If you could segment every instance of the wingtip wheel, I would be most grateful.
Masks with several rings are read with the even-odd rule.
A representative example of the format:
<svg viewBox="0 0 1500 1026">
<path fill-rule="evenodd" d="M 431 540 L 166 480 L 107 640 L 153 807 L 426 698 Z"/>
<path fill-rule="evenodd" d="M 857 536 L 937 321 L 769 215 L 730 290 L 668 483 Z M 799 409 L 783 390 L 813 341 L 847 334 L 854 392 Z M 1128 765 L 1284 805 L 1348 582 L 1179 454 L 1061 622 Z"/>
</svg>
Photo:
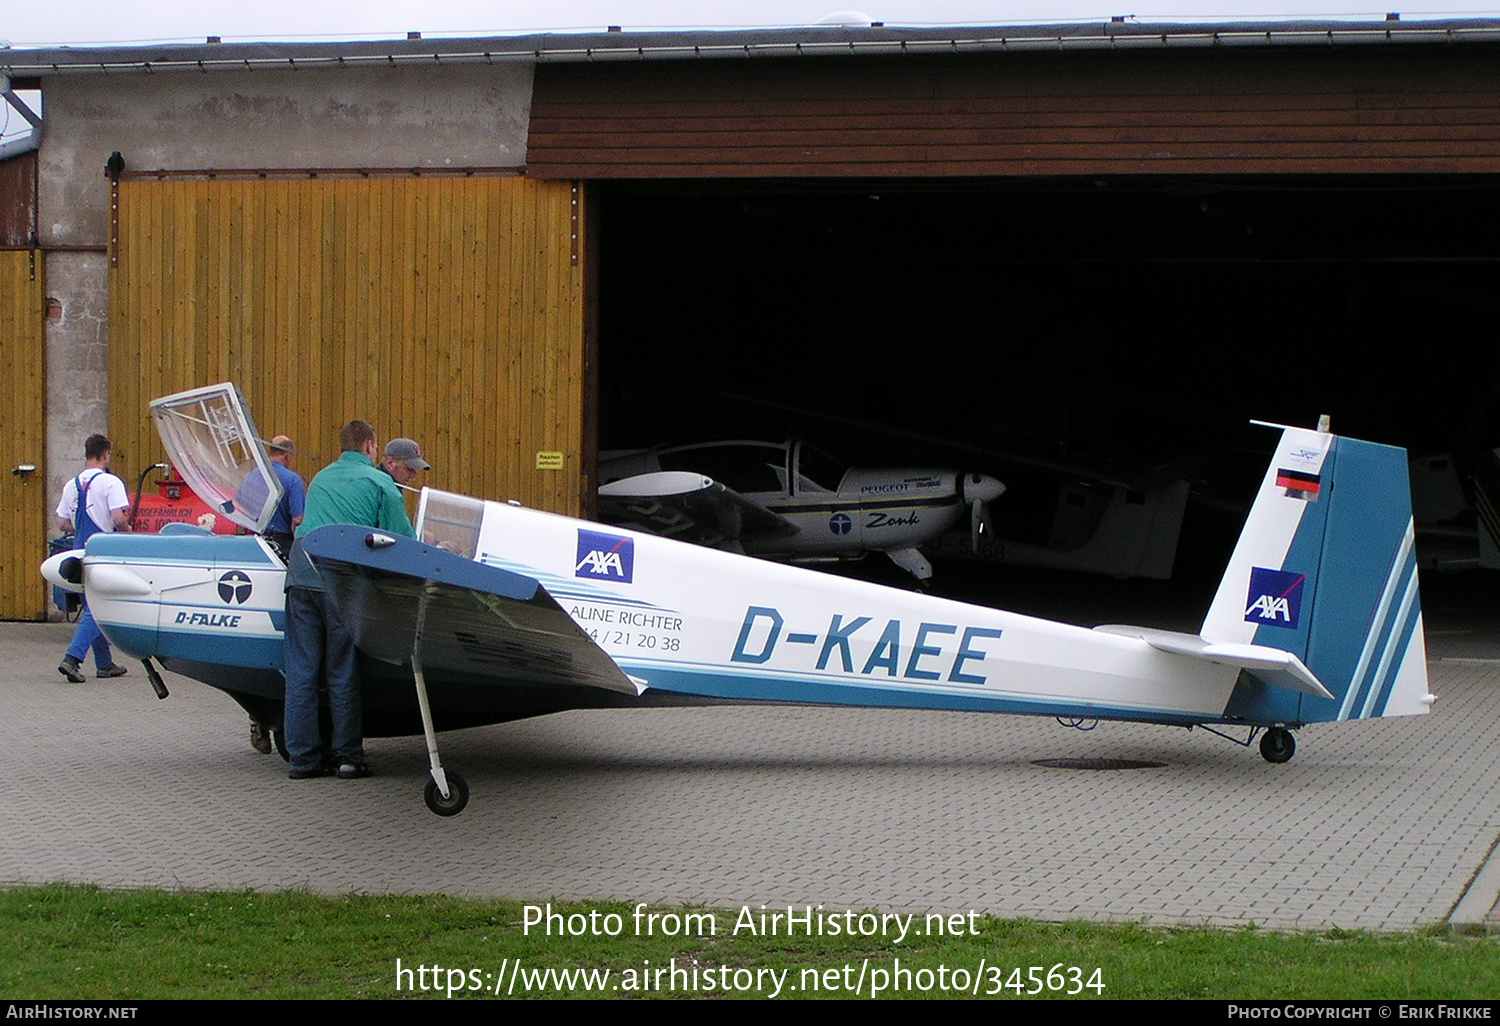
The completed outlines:
<svg viewBox="0 0 1500 1026">
<path fill-rule="evenodd" d="M 469 796 L 468 784 L 459 774 L 446 772 L 441 763 L 426 685 L 421 656 L 422 643 L 429 590 L 425 589 L 419 603 L 416 629 L 411 658 L 413 675 L 430 763 L 430 776 L 424 790 L 424 801 L 430 811 L 440 816 L 449 817 L 459 814 L 466 807 Z"/>
<path fill-rule="evenodd" d="M 1266 761 L 1273 764 L 1287 763 L 1295 753 L 1296 745 L 1294 736 L 1289 730 L 1279 727 L 1273 727 L 1266 730 L 1261 739 L 1260 752 Z"/>
<path fill-rule="evenodd" d="M 436 780 L 429 779 L 424 790 L 424 800 L 429 810 L 439 816 L 450 817 L 459 814 L 466 807 L 469 796 L 468 786 L 463 777 L 455 773 L 445 773 L 445 781 L 449 791 L 445 797 Z"/>
</svg>

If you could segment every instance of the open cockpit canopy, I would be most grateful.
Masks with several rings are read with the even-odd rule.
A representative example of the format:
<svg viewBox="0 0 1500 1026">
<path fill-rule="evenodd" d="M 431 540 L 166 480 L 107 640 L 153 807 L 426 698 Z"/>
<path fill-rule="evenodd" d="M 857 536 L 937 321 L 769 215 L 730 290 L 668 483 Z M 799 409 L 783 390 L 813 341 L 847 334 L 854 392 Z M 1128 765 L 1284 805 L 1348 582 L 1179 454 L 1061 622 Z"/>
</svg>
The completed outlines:
<svg viewBox="0 0 1500 1026">
<path fill-rule="evenodd" d="M 284 490 L 271 466 L 265 448 L 238 387 L 228 382 L 161 397 L 151 402 L 151 411 L 169 459 L 188 484 L 209 507 L 243 527 L 260 533 L 268 526 Z"/>
</svg>

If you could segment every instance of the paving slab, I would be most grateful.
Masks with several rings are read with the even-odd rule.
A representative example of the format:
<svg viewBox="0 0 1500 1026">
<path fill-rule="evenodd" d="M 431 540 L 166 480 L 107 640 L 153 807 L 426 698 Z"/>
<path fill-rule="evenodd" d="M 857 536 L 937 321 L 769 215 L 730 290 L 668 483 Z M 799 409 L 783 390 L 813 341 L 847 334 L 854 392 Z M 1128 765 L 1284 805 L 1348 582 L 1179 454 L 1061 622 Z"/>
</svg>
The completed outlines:
<svg viewBox="0 0 1500 1026">
<path fill-rule="evenodd" d="M 1001 916 L 1304 928 L 1412 929 L 1446 921 L 1486 863 L 1500 833 L 1500 661 L 1491 635 L 1430 633 L 1432 688 L 1441 698 L 1431 716 L 1303 728 L 1295 760 L 1279 767 L 1202 730 L 1105 723 L 1084 733 L 1047 719 L 916 711 L 770 707 L 575 712 L 443 735 L 444 762 L 471 782 L 471 805 L 457 818 L 433 817 L 421 802 L 427 759 L 421 739 L 371 739 L 366 748 L 378 775 L 363 781 L 288 781 L 282 761 L 250 750 L 245 715 L 223 693 L 168 673 L 171 698 L 157 701 L 137 664 L 127 678 L 70 685 L 54 669 L 72 628 L 62 624 L 0 624 L 0 883 L 87 882 L 109 887 L 240 888 L 678 902 L 991 912 Z M 1161 762 L 1161 768 L 1102 771 L 1042 768 L 1037 759 L 1108 758 Z M 1490 872 L 1464 905 L 1482 920 L 1494 906 L 1500 873 Z"/>
</svg>

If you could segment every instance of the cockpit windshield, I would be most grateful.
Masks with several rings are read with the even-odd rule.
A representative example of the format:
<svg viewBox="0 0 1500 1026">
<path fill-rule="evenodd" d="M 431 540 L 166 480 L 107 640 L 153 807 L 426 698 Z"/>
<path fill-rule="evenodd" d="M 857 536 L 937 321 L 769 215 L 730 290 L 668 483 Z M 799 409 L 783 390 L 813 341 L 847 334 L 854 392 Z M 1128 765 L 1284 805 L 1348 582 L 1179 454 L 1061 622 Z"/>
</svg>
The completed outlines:
<svg viewBox="0 0 1500 1026">
<path fill-rule="evenodd" d="M 151 408 L 158 432 L 174 467 L 206 504 L 235 523 L 261 533 L 271 520 L 284 489 L 270 466 L 265 449 L 241 395 L 235 385 L 226 383 L 171 395 L 152 401 Z"/>
</svg>

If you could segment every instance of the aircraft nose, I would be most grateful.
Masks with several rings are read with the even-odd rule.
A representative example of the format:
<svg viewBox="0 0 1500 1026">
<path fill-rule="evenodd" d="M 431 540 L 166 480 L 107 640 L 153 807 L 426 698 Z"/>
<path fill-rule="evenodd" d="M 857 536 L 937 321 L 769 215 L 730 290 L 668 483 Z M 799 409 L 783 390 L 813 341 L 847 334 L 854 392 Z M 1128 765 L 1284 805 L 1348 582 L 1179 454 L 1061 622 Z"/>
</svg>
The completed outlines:
<svg viewBox="0 0 1500 1026">
<path fill-rule="evenodd" d="M 84 550 L 79 549 L 56 554 L 44 562 L 41 567 L 41 575 L 53 586 L 77 593 L 82 592 Z"/>
<path fill-rule="evenodd" d="M 962 494 L 965 501 L 991 502 L 1005 492 L 1005 485 L 999 480 L 991 476 L 977 473 L 964 474 L 962 480 Z"/>
</svg>

